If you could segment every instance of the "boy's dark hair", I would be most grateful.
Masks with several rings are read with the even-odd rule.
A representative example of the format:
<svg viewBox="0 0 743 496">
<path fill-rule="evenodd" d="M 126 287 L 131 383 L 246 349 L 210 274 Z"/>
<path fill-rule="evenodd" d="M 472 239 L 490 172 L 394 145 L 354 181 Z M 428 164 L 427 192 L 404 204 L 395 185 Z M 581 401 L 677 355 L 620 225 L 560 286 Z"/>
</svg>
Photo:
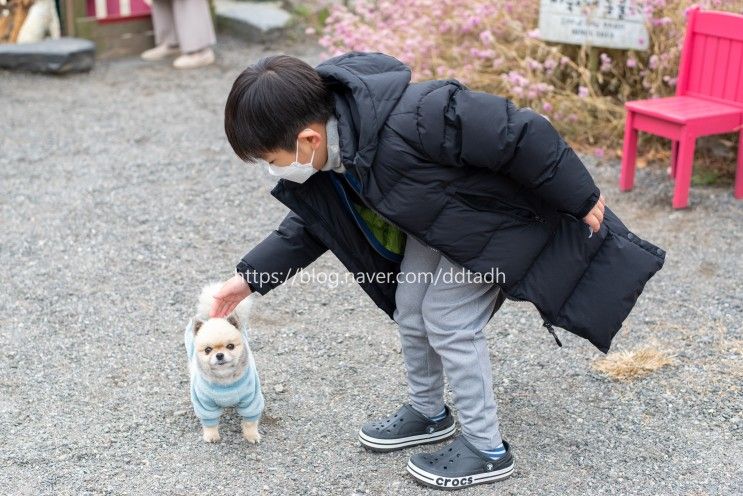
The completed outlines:
<svg viewBox="0 0 743 496">
<path fill-rule="evenodd" d="M 254 161 L 267 152 L 278 149 L 295 150 L 297 134 L 313 122 L 326 122 L 334 111 L 333 99 L 316 70 L 300 59 L 285 55 L 276 55 L 263 58 L 243 71 L 234 82 L 225 106 L 225 131 L 229 142 L 236 154 L 244 161 Z"/>
</svg>

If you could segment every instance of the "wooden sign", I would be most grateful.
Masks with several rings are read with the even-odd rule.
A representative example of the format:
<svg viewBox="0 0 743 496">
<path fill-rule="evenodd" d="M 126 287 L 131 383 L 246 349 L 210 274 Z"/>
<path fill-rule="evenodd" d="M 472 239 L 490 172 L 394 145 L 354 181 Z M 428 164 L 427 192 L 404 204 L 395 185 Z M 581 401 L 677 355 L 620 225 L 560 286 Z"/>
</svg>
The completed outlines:
<svg viewBox="0 0 743 496">
<path fill-rule="evenodd" d="M 540 0 L 539 29 L 539 38 L 549 41 L 598 47 L 646 50 L 649 44 L 644 15 L 638 6 L 629 0 Z"/>
</svg>

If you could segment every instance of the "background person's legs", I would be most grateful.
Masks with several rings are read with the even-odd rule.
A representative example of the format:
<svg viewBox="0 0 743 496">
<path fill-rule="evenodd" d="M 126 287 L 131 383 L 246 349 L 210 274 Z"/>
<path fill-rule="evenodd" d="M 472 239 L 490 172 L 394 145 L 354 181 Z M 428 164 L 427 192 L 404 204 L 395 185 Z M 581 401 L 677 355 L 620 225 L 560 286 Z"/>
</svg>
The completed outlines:
<svg viewBox="0 0 743 496">
<path fill-rule="evenodd" d="M 175 28 L 182 53 L 186 53 L 195 52 L 207 48 L 216 43 L 216 38 L 207 0 L 174 0 L 172 5 L 175 24 Z"/>
<path fill-rule="evenodd" d="M 394 320 L 398 323 L 403 357 L 406 371 L 410 405 L 425 416 L 432 417 L 439 413 L 444 407 L 444 378 L 441 360 L 429 343 L 421 312 L 423 299 L 430 281 L 422 273 L 433 273 L 437 268 L 441 254 L 408 236 L 401 266 L 400 278 L 395 296 L 396 302 L 396 309 L 393 315 Z"/>
<path fill-rule="evenodd" d="M 173 48 L 179 44 L 178 39 L 176 34 L 175 23 L 171 0 L 152 0 L 151 13 L 154 31 L 155 45 L 161 45 L 165 43 Z"/>
<path fill-rule="evenodd" d="M 491 363 L 489 357 L 489 352 L 483 329 L 502 300 L 499 287 L 491 283 L 468 282 L 465 275 L 465 282 L 444 281 L 443 273 L 451 270 L 455 274 L 463 269 L 442 256 L 436 271 L 442 272 L 437 283 L 429 285 L 422 303 L 422 317 L 427 330 L 429 342 L 441 359 L 450 386 L 452 390 L 463 435 L 475 446 L 483 451 L 498 447 L 502 442 L 497 415 L 497 408 L 493 392 Z"/>
<path fill-rule="evenodd" d="M 155 41 L 156 46 L 145 51 L 140 54 L 141 58 L 148 61 L 156 61 L 179 53 L 174 17 L 171 0 L 152 0 L 151 10 Z"/>
</svg>

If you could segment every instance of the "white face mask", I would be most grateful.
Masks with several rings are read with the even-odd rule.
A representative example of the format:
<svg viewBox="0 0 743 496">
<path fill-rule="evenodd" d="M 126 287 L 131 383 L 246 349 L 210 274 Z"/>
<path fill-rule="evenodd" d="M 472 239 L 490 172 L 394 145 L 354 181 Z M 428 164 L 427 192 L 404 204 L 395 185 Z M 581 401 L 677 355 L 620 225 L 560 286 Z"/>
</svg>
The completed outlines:
<svg viewBox="0 0 743 496">
<path fill-rule="evenodd" d="M 271 175 L 283 178 L 294 182 L 301 183 L 305 182 L 309 177 L 317 171 L 312 164 L 315 152 L 313 149 L 310 162 L 306 164 L 302 164 L 298 162 L 298 156 L 299 148 L 297 139 L 297 150 L 294 162 L 287 166 L 276 166 L 272 164 L 268 164 L 268 171 Z"/>
</svg>

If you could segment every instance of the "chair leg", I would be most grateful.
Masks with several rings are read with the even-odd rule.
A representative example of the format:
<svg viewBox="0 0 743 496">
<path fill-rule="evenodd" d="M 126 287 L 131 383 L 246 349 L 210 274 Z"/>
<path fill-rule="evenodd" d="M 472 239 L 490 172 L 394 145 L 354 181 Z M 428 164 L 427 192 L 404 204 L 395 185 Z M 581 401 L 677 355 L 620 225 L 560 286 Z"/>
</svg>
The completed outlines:
<svg viewBox="0 0 743 496">
<path fill-rule="evenodd" d="M 620 191 L 627 191 L 633 188 L 635 175 L 638 132 L 633 126 L 634 116 L 633 112 L 627 110 L 625 121 L 625 129 L 624 136 L 622 160 L 620 178 Z"/>
<path fill-rule="evenodd" d="M 673 201 L 673 208 L 684 208 L 688 206 L 688 199 L 691 182 L 696 137 L 689 134 L 688 132 L 684 131 L 681 136 L 679 142 L 678 158 L 676 164 L 676 177 Z"/>
<path fill-rule="evenodd" d="M 672 144 L 671 159 L 669 171 L 669 176 L 672 180 L 676 175 L 676 168 L 678 157 L 678 152 L 679 144 L 678 140 L 672 140 Z"/>
<path fill-rule="evenodd" d="M 739 132 L 739 140 L 738 149 L 737 164 L 734 197 L 738 199 L 743 199 L 743 127 Z"/>
</svg>

